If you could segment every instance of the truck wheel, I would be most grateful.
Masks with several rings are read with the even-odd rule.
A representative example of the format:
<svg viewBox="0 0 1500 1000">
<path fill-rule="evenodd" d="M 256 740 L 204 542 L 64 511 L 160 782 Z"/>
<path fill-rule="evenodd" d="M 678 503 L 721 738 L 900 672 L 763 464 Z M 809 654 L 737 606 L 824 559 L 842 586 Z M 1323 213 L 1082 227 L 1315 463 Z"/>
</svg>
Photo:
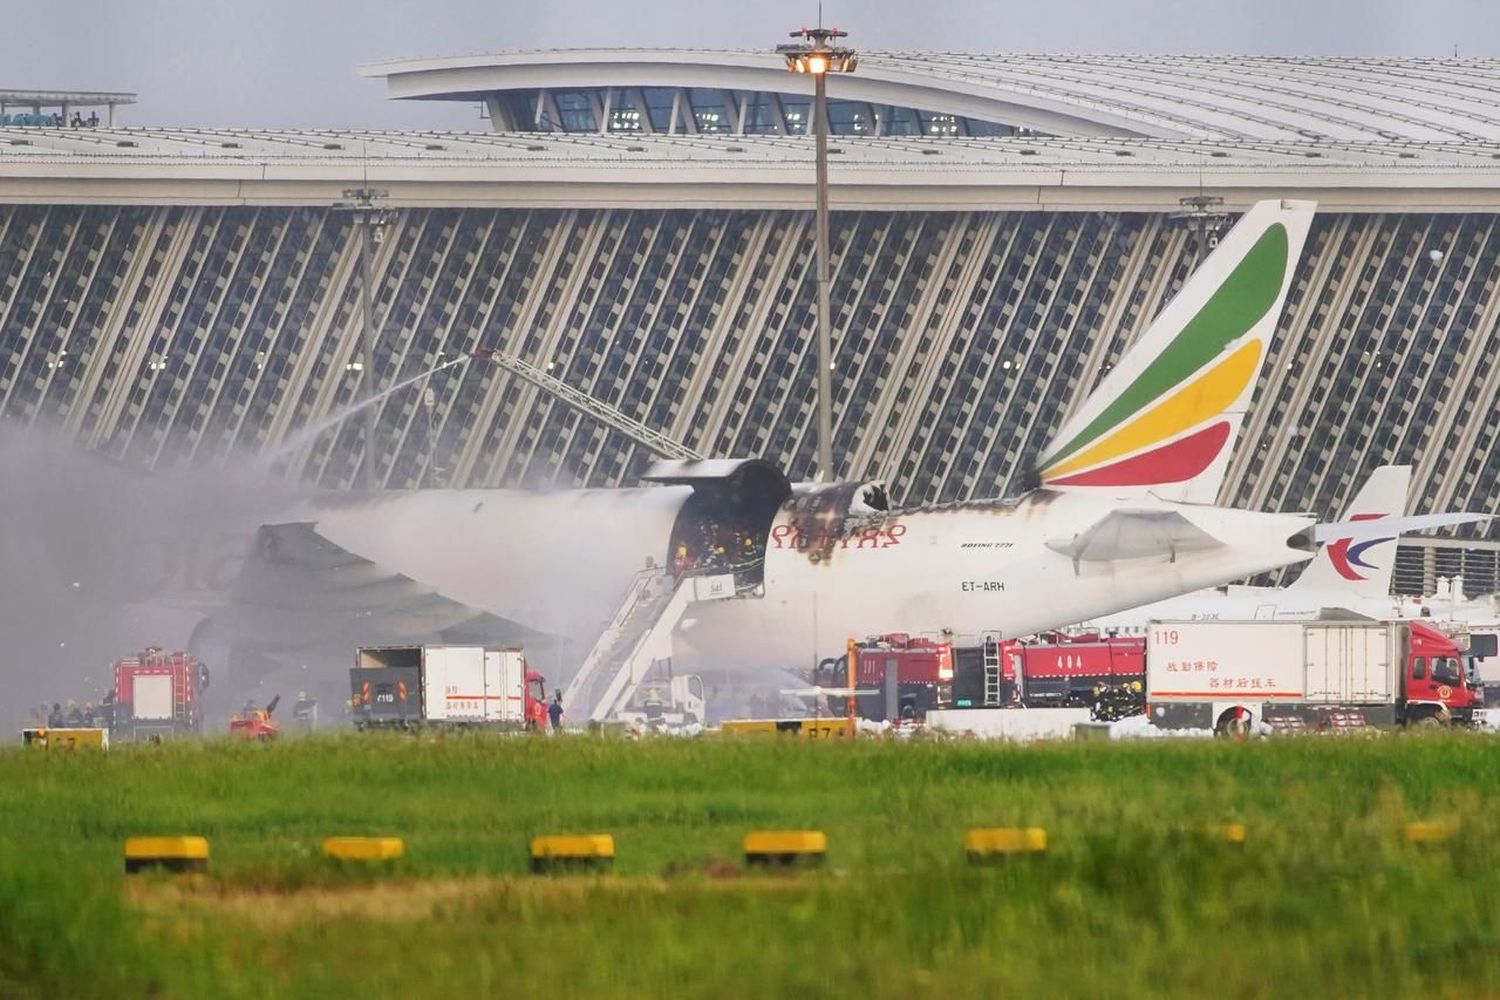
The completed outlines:
<svg viewBox="0 0 1500 1000">
<path fill-rule="evenodd" d="M 1441 723 L 1438 717 L 1432 713 L 1426 713 L 1412 720 L 1410 726 L 1413 728 L 1424 731 L 1431 731 L 1440 727 Z"/>
<path fill-rule="evenodd" d="M 1216 736 L 1244 741 L 1249 735 L 1251 730 L 1251 713 L 1241 706 L 1237 706 L 1225 712 L 1220 718 L 1215 728 Z"/>
</svg>

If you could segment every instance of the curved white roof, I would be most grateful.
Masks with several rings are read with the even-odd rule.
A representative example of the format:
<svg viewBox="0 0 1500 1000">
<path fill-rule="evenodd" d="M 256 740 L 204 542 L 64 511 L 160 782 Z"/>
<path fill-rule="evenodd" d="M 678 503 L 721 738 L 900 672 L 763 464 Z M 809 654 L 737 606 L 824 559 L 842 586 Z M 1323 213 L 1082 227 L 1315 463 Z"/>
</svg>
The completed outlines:
<svg viewBox="0 0 1500 1000">
<path fill-rule="evenodd" d="M 1500 139 L 1500 60 L 1473 58 L 1382 58 L 1195 55 L 1103 55 L 926 53 L 861 51 L 857 73 L 830 76 L 829 96 L 959 115 L 1065 135 L 1246 139 L 1433 140 Z M 540 88 L 647 87 L 704 87 L 795 94 L 811 88 L 785 71 L 778 55 L 768 50 L 585 49 L 525 51 L 392 61 L 361 67 L 362 75 L 387 79 L 389 97 L 401 99 L 476 100 L 493 93 Z"/>
<path fill-rule="evenodd" d="M 801 209 L 812 205 L 813 139 L 805 136 L 720 136 L 326 130 L 86 129 L 0 127 L 0 202 L 194 204 L 327 205 L 342 199 L 344 188 L 368 185 L 389 190 L 392 206 L 443 206 Z M 1180 198 L 1204 187 L 1234 208 L 1264 197 L 1312 198 L 1331 211 L 1500 211 L 1500 142 L 1191 141 L 1153 139 L 837 137 L 830 146 L 831 201 L 836 209 L 1032 209 L 1176 210 Z"/>
</svg>

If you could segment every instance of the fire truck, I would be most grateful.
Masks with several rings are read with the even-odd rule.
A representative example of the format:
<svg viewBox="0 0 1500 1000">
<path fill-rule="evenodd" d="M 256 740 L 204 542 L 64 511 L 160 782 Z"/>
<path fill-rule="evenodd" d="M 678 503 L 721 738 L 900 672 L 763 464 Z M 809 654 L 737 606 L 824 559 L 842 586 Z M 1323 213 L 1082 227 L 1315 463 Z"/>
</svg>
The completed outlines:
<svg viewBox="0 0 1500 1000">
<path fill-rule="evenodd" d="M 1071 635 L 1053 632 L 1024 640 L 986 640 L 977 646 L 954 647 L 951 643 L 893 633 L 854 644 L 851 649 L 856 658 L 856 713 L 863 718 L 879 722 L 887 718 L 922 719 L 931 708 L 988 708 L 1087 707 L 1110 719 L 1141 712 L 1144 704 L 1145 644 L 1144 637 L 1102 637 L 1096 634 Z M 846 689 L 849 678 L 846 658 L 822 660 L 815 682 L 821 687 Z M 842 716 L 846 710 L 845 696 L 829 696 L 829 711 Z M 888 679 L 895 676 L 894 693 Z"/>
<path fill-rule="evenodd" d="M 109 721 L 112 740 L 140 741 L 201 733 L 203 728 L 202 692 L 209 686 L 208 668 L 188 654 L 181 652 L 168 653 L 156 647 L 148 647 L 136 656 L 118 661 L 114 664 L 112 713 Z"/>
<path fill-rule="evenodd" d="M 1004 707 L 1096 707 L 1102 699 L 1136 704 L 1137 709 L 1144 704 L 1145 660 L 1145 639 L 1141 637 L 1101 637 L 1096 634 L 1070 635 L 1052 633 L 1030 640 L 1014 640 L 1001 643 L 1001 697 Z"/>
<path fill-rule="evenodd" d="M 953 701 L 954 653 L 952 643 L 898 633 L 891 633 L 850 644 L 845 656 L 820 661 L 815 679 L 818 687 L 847 690 L 849 677 L 848 656 L 855 656 L 856 713 L 859 717 L 873 721 L 922 719 L 929 709 L 946 707 Z M 847 712 L 847 695 L 828 696 L 828 709 L 831 715 L 842 716 Z"/>
</svg>

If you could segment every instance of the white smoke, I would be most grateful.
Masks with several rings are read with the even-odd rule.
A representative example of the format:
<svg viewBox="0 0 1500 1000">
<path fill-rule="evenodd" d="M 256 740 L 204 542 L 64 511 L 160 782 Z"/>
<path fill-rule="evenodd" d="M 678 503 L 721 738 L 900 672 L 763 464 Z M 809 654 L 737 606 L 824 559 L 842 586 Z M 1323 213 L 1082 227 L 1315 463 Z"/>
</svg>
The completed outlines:
<svg viewBox="0 0 1500 1000">
<path fill-rule="evenodd" d="M 110 663 L 149 644 L 184 649 L 205 614 L 228 598 L 241 568 L 243 556 L 261 521 L 299 504 L 298 491 L 270 477 L 232 469 L 181 469 L 147 474 L 127 469 L 77 446 L 60 432 L 0 425 L 0 610 L 0 634 L 6 638 L 0 672 L 0 724 L 17 725 L 33 706 L 71 700 L 97 702 L 107 687 Z"/>
</svg>

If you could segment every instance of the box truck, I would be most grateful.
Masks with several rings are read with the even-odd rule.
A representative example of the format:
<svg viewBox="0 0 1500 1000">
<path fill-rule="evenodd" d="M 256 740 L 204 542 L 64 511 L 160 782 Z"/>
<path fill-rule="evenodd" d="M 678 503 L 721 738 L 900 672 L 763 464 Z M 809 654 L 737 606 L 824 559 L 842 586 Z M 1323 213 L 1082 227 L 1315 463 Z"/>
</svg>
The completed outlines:
<svg viewBox="0 0 1500 1000">
<path fill-rule="evenodd" d="M 547 707 L 544 676 L 528 668 L 522 651 L 516 648 L 456 645 L 360 647 L 356 652 L 356 663 L 350 672 L 352 714 L 357 727 L 388 726 L 478 726 L 498 728 L 540 728 L 545 724 Z"/>
<path fill-rule="evenodd" d="M 1260 721 L 1275 728 L 1322 729 L 1362 726 L 1409 726 L 1472 725 L 1482 718 L 1484 697 L 1475 659 L 1494 651 L 1470 646 L 1466 635 L 1450 635 L 1422 622 L 1337 621 L 1152 621 L 1147 629 L 1146 694 L 1148 716 L 1157 727 L 1211 729 L 1223 735 L 1243 735 Z"/>
</svg>

